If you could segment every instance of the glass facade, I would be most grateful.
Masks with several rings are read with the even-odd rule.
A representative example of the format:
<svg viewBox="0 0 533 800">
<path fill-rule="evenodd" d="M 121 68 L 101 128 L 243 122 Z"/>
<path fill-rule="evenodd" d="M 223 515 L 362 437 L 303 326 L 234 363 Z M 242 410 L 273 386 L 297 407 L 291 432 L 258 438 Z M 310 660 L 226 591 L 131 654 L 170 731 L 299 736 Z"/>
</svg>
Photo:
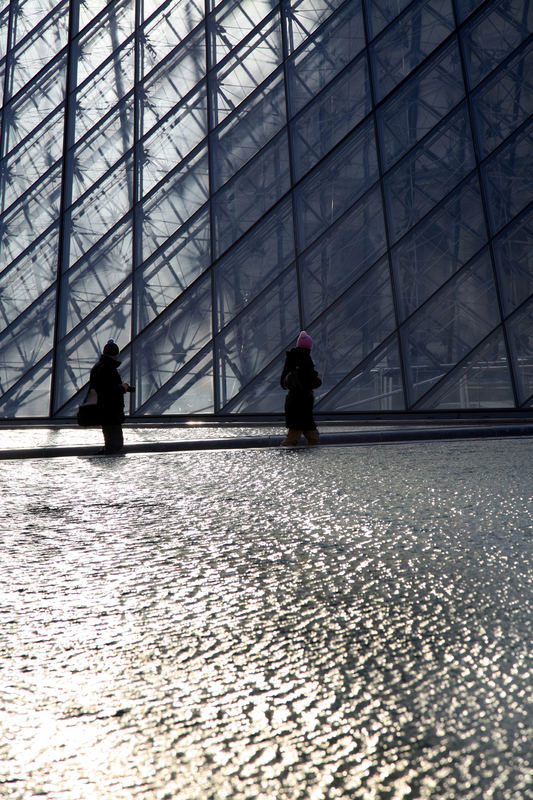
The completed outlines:
<svg viewBox="0 0 533 800">
<path fill-rule="evenodd" d="M 323 415 L 522 409 L 533 407 L 533 0 L 10 0 L 0 0 L 0 419 L 74 417 L 92 367 L 109 337 L 122 347 L 122 376 L 137 386 L 129 411 L 134 418 L 280 414 L 283 399 L 278 380 L 285 354 L 303 327 L 314 339 L 313 355 L 324 381 L 316 396 L 316 411 Z"/>
</svg>

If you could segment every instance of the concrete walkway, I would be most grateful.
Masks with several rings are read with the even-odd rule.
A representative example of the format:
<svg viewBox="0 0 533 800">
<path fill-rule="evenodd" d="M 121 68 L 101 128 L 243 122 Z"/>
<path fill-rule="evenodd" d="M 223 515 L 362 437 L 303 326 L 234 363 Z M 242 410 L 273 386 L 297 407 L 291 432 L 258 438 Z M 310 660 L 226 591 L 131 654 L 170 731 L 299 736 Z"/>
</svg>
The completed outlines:
<svg viewBox="0 0 533 800">
<path fill-rule="evenodd" d="M 363 431 L 321 432 L 321 446 L 335 446 L 362 445 L 460 439 L 486 438 L 533 437 L 533 424 L 515 423 L 431 427 L 404 427 Z M 207 450 L 219 450 L 261 448 L 278 448 L 282 439 L 280 435 L 215 438 L 158 442 L 125 443 L 124 454 L 176 452 Z M 0 451 L 0 460 L 93 456 L 101 455 L 102 446 L 93 446 L 82 445 L 27 448 L 14 448 Z M 301 448 L 306 448 L 303 438 Z M 125 434 L 127 439 L 127 428 Z"/>
</svg>

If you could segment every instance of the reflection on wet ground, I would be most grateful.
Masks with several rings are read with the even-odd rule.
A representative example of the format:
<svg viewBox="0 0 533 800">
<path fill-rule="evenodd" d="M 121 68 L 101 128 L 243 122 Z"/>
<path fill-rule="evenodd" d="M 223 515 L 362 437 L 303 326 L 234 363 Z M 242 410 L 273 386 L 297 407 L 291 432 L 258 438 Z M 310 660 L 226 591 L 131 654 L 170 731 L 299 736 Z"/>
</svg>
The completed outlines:
<svg viewBox="0 0 533 800">
<path fill-rule="evenodd" d="M 533 490 L 530 440 L 482 441 L 300 450 L 229 451 L 0 462 L 2 492 L 0 598 L 0 797 L 22 800 L 39 796 L 60 800 L 164 800 L 303 800 L 379 800 L 408 797 L 435 800 L 525 800 L 533 791 L 532 734 Z"/>
<path fill-rule="evenodd" d="M 212 438 L 236 438 L 244 436 L 261 436 L 267 434 L 283 436 L 285 431 L 284 427 L 267 426 L 207 425 L 201 424 L 171 426 L 171 425 L 132 427 L 128 425 L 124 425 L 124 439 L 126 444 L 148 443 L 187 440 L 200 440 Z M 0 427 L 0 450 L 31 448 L 42 448 L 101 445 L 103 440 L 100 428 L 81 428 L 75 425 L 53 427 L 39 426 L 20 428 Z M 328 430 L 339 430 L 338 426 L 328 426 Z"/>
</svg>

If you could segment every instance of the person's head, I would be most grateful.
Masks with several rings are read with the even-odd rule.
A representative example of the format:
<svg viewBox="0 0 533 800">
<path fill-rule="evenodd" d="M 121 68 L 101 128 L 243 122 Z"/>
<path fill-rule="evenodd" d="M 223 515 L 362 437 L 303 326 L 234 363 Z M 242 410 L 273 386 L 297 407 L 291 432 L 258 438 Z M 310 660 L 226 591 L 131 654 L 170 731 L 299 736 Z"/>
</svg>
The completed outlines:
<svg viewBox="0 0 533 800">
<path fill-rule="evenodd" d="M 298 337 L 297 343 L 297 347 L 303 348 L 311 351 L 312 345 L 312 339 L 305 331 L 301 331 Z"/>
<path fill-rule="evenodd" d="M 103 355 L 109 356 L 113 358 L 117 357 L 120 351 L 118 346 L 113 339 L 109 339 L 103 349 Z"/>
</svg>

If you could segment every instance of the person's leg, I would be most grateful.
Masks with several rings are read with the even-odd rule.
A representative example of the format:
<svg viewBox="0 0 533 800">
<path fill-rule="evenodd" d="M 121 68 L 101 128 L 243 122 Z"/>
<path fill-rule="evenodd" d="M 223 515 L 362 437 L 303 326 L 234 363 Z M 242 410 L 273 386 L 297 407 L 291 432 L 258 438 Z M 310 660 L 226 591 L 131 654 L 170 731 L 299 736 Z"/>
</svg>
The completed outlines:
<svg viewBox="0 0 533 800">
<path fill-rule="evenodd" d="M 281 442 L 281 446 L 289 447 L 290 446 L 296 446 L 300 438 L 301 430 L 289 429 L 287 433 L 286 438 Z"/>
<path fill-rule="evenodd" d="M 304 435 L 307 441 L 308 445 L 318 445 L 320 442 L 320 436 L 317 428 L 309 430 L 304 430 Z"/>
<path fill-rule="evenodd" d="M 106 454 L 120 453 L 123 448 L 123 436 L 122 427 L 119 423 L 114 425 L 103 425 L 102 430 L 104 438 L 105 448 Z"/>
<path fill-rule="evenodd" d="M 285 425 L 288 430 L 285 438 L 280 445 L 286 447 L 297 446 L 302 430 L 299 424 L 299 410 L 300 406 L 298 394 L 289 391 L 286 396 L 284 405 L 285 415 Z"/>
</svg>

